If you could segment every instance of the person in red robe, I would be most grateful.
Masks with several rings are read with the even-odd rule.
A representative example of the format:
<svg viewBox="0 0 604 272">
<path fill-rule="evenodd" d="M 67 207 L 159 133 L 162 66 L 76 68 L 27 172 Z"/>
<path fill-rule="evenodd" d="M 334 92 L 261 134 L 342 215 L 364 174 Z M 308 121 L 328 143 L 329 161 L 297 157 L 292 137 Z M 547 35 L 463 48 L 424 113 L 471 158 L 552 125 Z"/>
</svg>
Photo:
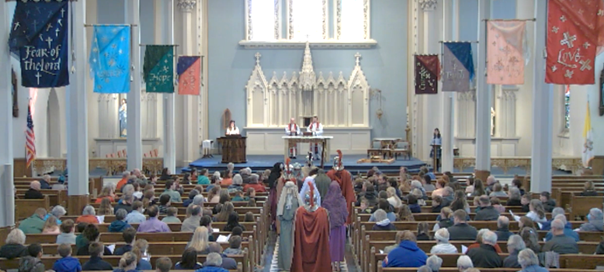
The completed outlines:
<svg viewBox="0 0 604 272">
<path fill-rule="evenodd" d="M 295 221 L 294 243 L 293 262 L 292 260 L 291 272 L 319 272 L 332 271 L 329 239 L 330 229 L 327 209 L 316 205 L 314 187 L 310 186 L 310 192 L 305 198 L 305 205 L 298 208 L 296 212 Z"/>
<path fill-rule="evenodd" d="M 348 212 L 347 225 L 351 224 L 353 215 L 352 210 L 352 205 L 356 200 L 356 196 L 353 185 L 352 178 L 350 172 L 344 169 L 342 162 L 343 156 L 341 150 L 337 150 L 338 157 L 334 158 L 334 164 L 332 170 L 328 171 L 327 175 L 333 180 L 337 181 L 341 188 L 342 194 L 346 200 L 347 208 Z"/>
</svg>

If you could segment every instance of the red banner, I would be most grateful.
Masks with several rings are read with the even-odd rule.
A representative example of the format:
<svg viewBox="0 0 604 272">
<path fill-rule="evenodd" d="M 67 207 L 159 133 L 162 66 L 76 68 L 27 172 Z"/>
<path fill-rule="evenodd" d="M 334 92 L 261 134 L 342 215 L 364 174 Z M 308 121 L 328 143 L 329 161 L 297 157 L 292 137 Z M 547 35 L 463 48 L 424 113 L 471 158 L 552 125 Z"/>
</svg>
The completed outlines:
<svg viewBox="0 0 604 272">
<path fill-rule="evenodd" d="M 548 83 L 561 84 L 595 84 L 594 64 L 597 46 L 599 41 L 598 20 L 604 13 L 601 9 L 601 0 L 577 0 L 573 1 L 565 0 L 550 0 L 548 7 L 547 52 L 547 64 L 545 81 Z"/>
<path fill-rule="evenodd" d="M 440 63 L 437 55 L 415 55 L 415 94 L 436 94 L 438 89 L 438 82 L 440 75 Z"/>
</svg>

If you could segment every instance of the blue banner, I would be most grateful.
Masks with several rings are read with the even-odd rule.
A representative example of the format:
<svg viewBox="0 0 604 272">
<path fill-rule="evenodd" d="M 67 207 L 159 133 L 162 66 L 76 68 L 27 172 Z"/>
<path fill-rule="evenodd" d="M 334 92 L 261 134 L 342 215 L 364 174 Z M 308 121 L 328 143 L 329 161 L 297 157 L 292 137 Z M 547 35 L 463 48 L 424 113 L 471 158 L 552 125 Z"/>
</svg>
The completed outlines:
<svg viewBox="0 0 604 272">
<path fill-rule="evenodd" d="M 95 25 L 89 61 L 91 69 L 91 76 L 94 80 L 94 92 L 101 93 L 128 93 L 130 89 L 130 25 Z"/>
<path fill-rule="evenodd" d="M 474 71 L 471 44 L 468 42 L 445 42 L 443 48 L 443 74 L 442 81 L 443 79 L 442 90 L 444 92 L 466 92 L 470 90 L 470 83 L 474 77 Z"/>
<path fill-rule="evenodd" d="M 10 51 L 19 56 L 21 67 L 22 87 L 43 88 L 60 87 L 69 85 L 68 56 L 69 49 L 68 42 L 69 2 L 59 0 L 37 1 L 21 0 L 17 2 L 12 24 L 9 40 Z"/>
</svg>

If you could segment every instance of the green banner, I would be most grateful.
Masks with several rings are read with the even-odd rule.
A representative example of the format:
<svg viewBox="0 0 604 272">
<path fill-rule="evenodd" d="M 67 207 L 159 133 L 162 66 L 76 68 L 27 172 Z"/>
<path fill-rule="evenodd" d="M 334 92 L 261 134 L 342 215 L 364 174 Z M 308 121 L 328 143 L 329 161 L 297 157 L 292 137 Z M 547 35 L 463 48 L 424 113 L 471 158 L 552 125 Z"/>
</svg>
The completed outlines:
<svg viewBox="0 0 604 272">
<path fill-rule="evenodd" d="M 174 93 L 174 45 L 148 45 L 146 48 L 143 69 L 143 76 L 146 83 L 146 92 L 161 93 Z"/>
</svg>

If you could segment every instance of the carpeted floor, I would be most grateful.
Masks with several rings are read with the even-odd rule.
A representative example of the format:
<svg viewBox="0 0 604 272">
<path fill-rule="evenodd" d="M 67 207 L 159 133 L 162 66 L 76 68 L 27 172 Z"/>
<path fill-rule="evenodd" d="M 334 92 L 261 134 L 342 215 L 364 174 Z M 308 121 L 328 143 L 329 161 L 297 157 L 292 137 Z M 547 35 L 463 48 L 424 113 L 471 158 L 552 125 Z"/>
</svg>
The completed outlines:
<svg viewBox="0 0 604 272">
<path fill-rule="evenodd" d="M 401 166 L 407 167 L 412 172 L 417 172 L 421 166 L 427 165 L 423 162 L 415 158 L 406 159 L 400 158 L 389 164 L 387 163 L 357 163 L 358 160 L 367 157 L 364 155 L 344 155 L 343 163 L 346 169 L 354 173 L 357 171 L 366 171 L 375 166 L 376 166 L 385 172 L 398 172 Z M 283 162 L 283 155 L 247 155 L 247 163 L 242 163 L 236 164 L 236 169 L 247 167 L 249 167 L 256 171 L 272 168 L 275 163 L 279 162 Z M 214 155 L 214 158 L 201 158 L 191 163 L 188 168 L 184 168 L 183 171 L 188 171 L 190 167 L 201 168 L 207 168 L 211 171 L 222 170 L 226 169 L 226 164 L 221 162 L 221 155 Z M 324 164 L 324 169 L 331 169 L 333 165 L 333 156 L 331 156 L 330 161 L 326 161 Z M 303 165 L 305 164 L 305 158 L 301 156 L 291 161 L 292 164 L 297 162 Z M 321 165 L 319 160 L 313 162 L 316 166 Z"/>
</svg>

